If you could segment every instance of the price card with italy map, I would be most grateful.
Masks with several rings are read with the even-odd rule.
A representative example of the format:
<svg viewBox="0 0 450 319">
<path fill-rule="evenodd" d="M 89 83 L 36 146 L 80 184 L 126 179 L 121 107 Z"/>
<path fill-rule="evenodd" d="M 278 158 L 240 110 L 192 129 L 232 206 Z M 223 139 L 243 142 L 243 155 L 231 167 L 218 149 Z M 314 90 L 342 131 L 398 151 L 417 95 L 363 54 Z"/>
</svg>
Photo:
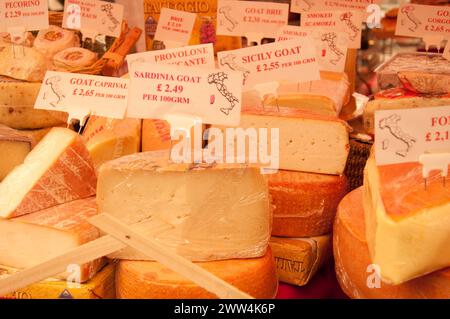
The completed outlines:
<svg viewBox="0 0 450 319">
<path fill-rule="evenodd" d="M 417 162 L 420 156 L 426 152 L 450 152 L 450 106 L 438 107 L 408 109 L 384 110 L 376 111 L 375 116 L 375 152 L 377 165 L 382 165 L 411 162 Z"/>
<path fill-rule="evenodd" d="M 367 8 L 371 5 L 378 4 L 382 1 L 380 0 L 291 0 L 291 11 L 299 13 L 319 11 L 340 10 L 349 10 L 362 11 L 366 12 Z"/>
<path fill-rule="evenodd" d="M 209 69 L 194 67 L 184 67 L 173 65 L 136 62 L 130 66 L 130 80 L 129 101 L 127 113 L 127 117 L 137 118 L 166 119 L 171 115 L 199 118 L 206 124 L 231 125 L 235 126 L 240 124 L 242 84 L 242 73 L 224 70 Z"/>
</svg>

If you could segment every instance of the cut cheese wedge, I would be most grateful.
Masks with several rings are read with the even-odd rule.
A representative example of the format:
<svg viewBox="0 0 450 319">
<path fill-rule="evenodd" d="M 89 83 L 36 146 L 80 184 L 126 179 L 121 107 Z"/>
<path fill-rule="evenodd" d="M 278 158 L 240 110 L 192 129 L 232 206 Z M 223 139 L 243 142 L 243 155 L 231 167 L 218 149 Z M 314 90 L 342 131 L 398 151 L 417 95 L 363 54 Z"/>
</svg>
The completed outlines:
<svg viewBox="0 0 450 319">
<path fill-rule="evenodd" d="M 326 236 L 306 238 L 288 238 L 272 237 L 270 241 L 270 246 L 274 255 L 278 274 L 280 281 L 298 286 L 302 286 L 306 285 L 320 268 L 331 256 L 331 237 L 327 234 Z"/>
<path fill-rule="evenodd" d="M 119 262 L 116 272 L 116 290 L 117 298 L 122 299 L 214 299 L 218 297 L 195 284 L 187 278 L 181 276 L 169 269 L 156 262 L 136 261 L 126 261 L 124 260 Z M 278 283 L 274 260 L 270 248 L 265 256 L 258 258 L 220 261 L 197 263 L 201 267 L 255 298 L 262 299 L 268 299 L 275 298 L 278 287 Z"/>
<path fill-rule="evenodd" d="M 430 299 L 434 298 L 439 299 L 450 299 L 450 268 L 411 280 L 399 285 L 391 285 L 382 281 L 377 271 L 377 266 L 372 263 L 367 244 L 366 237 L 363 202 L 363 188 L 361 187 L 348 194 L 342 201 L 339 206 L 334 227 L 333 238 L 335 265 L 337 277 L 341 287 L 350 298 L 365 299 Z"/>
<path fill-rule="evenodd" d="M 41 83 L 20 82 L 8 81 L 9 82 L 0 80 L 0 107 L 28 107 L 33 108 L 41 87 Z"/>
<path fill-rule="evenodd" d="M 431 172 L 426 190 L 422 176 L 422 166 L 418 163 L 395 164 L 377 167 L 374 158 L 369 158 L 365 170 L 364 193 L 364 206 L 366 225 L 366 235 L 372 262 L 380 266 L 382 278 L 388 283 L 399 284 L 443 268 L 450 266 L 450 175 L 444 184 L 439 172 Z"/>
<path fill-rule="evenodd" d="M 290 237 L 309 237 L 325 235 L 331 232 L 337 206 L 347 192 L 348 188 L 347 178 L 344 176 L 340 176 L 306 173 L 281 170 L 277 173 L 269 175 L 269 190 L 275 207 L 272 234 L 273 236 Z"/>
<path fill-rule="evenodd" d="M 128 155 L 140 152 L 141 138 L 141 119 L 125 119 L 121 120 L 95 116 L 91 116 L 83 133 L 87 147 L 97 169 L 104 162 Z"/>
<path fill-rule="evenodd" d="M 11 219 L 0 219 L 0 233 L 2 237 L 0 244 L 0 264 L 17 269 L 29 268 L 66 252 L 85 243 L 99 238 L 100 232 L 86 220 L 97 214 L 96 202 L 94 197 L 86 199 L 79 200 L 57 206 L 31 214 Z M 103 264 L 103 260 L 96 260 L 80 266 L 80 279 L 83 283 L 93 277 Z M 60 278 L 65 278 L 69 273 L 59 275 Z"/>
<path fill-rule="evenodd" d="M 96 181 L 96 176 L 93 164 L 82 138 L 71 130 L 63 128 L 53 128 L 44 138 L 28 155 L 22 164 L 14 169 L 3 181 L 0 185 L 0 217 L 7 218 L 16 217 L 75 200 L 89 197 L 95 195 Z"/>
<path fill-rule="evenodd" d="M 34 106 L 18 107 L 4 107 L 0 106 L 0 123 L 15 129 L 35 129 L 46 128 L 55 126 L 59 126 L 66 123 L 68 118 L 68 114 L 64 112 L 41 110 L 32 108 Z"/>
<path fill-rule="evenodd" d="M 16 130 L 10 128 L 0 124 L 0 154 L 3 154 L 0 158 L 0 182 L 17 166 L 23 163 L 24 160 L 33 147 L 34 142 L 31 138 L 24 134 Z"/>
<path fill-rule="evenodd" d="M 341 175 L 344 171 L 349 151 L 349 142 L 348 125 L 336 118 L 318 115 L 291 108 L 268 109 L 248 108 L 243 111 L 239 127 L 245 130 L 249 134 L 254 131 L 260 144 L 264 140 L 268 141 L 271 154 L 276 154 L 279 150 L 279 169 L 297 171 L 326 174 Z M 234 139 L 227 139 L 223 144 L 222 154 L 227 154 L 226 148 L 233 150 L 237 147 L 240 138 L 236 134 Z M 278 146 L 272 145 L 272 132 L 276 133 L 277 129 L 279 133 Z M 259 135 L 260 129 L 267 129 L 267 139 Z M 247 143 L 246 156 L 250 155 L 249 148 L 249 143 Z M 217 127 L 224 131 L 226 127 Z"/>
<path fill-rule="evenodd" d="M 244 165 L 205 165 L 176 164 L 169 161 L 169 154 L 165 152 L 148 152 L 128 156 L 106 163 L 100 167 L 97 194 L 99 212 L 110 214 L 128 224 L 149 220 L 159 220 L 172 227 L 169 230 L 156 234 L 153 239 L 186 258 L 195 261 L 205 261 L 222 259 L 259 257 L 265 254 L 270 236 L 272 215 L 266 179 L 257 168 Z M 115 258 L 147 260 L 149 257 L 127 249 L 111 256 Z"/>
<path fill-rule="evenodd" d="M 170 126 L 168 122 L 163 120 L 149 120 L 143 119 L 142 138 L 142 152 L 165 150 L 170 148 L 171 144 Z"/>
</svg>

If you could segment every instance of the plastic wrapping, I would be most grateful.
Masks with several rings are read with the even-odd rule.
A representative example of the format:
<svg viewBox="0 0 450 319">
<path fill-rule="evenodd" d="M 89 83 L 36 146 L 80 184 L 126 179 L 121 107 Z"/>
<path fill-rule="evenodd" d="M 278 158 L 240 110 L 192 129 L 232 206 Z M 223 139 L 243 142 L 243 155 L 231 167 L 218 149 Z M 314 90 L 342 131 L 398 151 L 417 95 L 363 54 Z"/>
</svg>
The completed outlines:
<svg viewBox="0 0 450 319">
<path fill-rule="evenodd" d="M 130 261 L 124 260 L 119 262 L 117 267 L 116 286 L 117 298 L 122 299 L 207 299 L 216 298 L 218 297 L 195 284 L 189 280 L 156 262 L 144 261 Z M 257 299 L 270 299 L 275 298 L 278 288 L 278 281 L 272 252 L 269 248 L 266 254 L 261 258 L 218 261 L 197 263 L 201 267 L 246 293 Z"/>
<path fill-rule="evenodd" d="M 269 175 L 269 189 L 275 208 L 272 234 L 275 236 L 290 237 L 308 237 L 324 235 L 331 232 L 337 206 L 348 190 L 347 178 L 344 176 L 337 176 L 316 174 L 290 171 L 279 171 L 278 173 Z"/>
<path fill-rule="evenodd" d="M 438 54 L 414 53 L 399 53 L 383 64 L 376 69 L 378 85 L 381 90 L 398 87 L 402 87 L 404 83 L 408 89 L 421 93 L 427 94 L 428 93 L 432 94 L 449 92 L 450 66 L 450 62 Z M 427 77 L 426 81 L 423 80 Z"/>
<path fill-rule="evenodd" d="M 384 283 L 376 273 L 376 268 L 369 266 L 372 264 L 366 240 L 363 203 L 363 188 L 358 188 L 346 196 L 339 205 L 333 235 L 334 255 L 337 278 L 344 292 L 351 298 L 369 299 L 391 299 L 395 298 L 402 299 L 439 298 L 446 299 L 450 299 L 450 268 L 421 277 L 396 286 Z"/>
<path fill-rule="evenodd" d="M 170 229 L 149 235 L 155 240 L 174 252 L 194 261 L 204 261 L 237 258 L 248 258 L 259 257 L 265 254 L 271 231 L 272 212 L 266 178 L 260 174 L 259 168 L 241 164 L 176 164 L 170 161 L 168 151 L 133 154 L 106 163 L 100 167 L 97 194 L 97 200 L 100 213 L 108 213 L 128 224 L 135 224 L 152 221 L 165 223 Z M 110 256 L 115 258 L 148 260 L 148 257 L 130 249 L 126 249 Z"/>
<path fill-rule="evenodd" d="M 288 238 L 272 237 L 270 243 L 275 259 L 278 275 L 281 282 L 289 283 L 294 285 L 301 286 L 306 285 L 320 268 L 323 265 L 331 258 L 331 235 L 326 236 L 305 238 Z"/>
</svg>

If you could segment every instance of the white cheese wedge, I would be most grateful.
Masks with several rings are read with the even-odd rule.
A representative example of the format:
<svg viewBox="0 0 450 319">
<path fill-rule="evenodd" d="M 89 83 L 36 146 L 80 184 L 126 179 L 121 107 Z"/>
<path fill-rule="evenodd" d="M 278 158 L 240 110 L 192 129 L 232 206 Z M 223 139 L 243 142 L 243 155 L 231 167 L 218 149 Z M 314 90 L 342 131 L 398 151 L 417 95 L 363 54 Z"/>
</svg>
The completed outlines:
<svg viewBox="0 0 450 319">
<path fill-rule="evenodd" d="M 7 218 L 17 217 L 71 201 L 89 197 L 95 195 L 95 189 L 97 180 L 93 164 L 82 138 L 76 133 L 66 128 L 53 128 L 33 150 L 28 154 L 23 163 L 15 168 L 0 184 L 0 217 Z"/>
<path fill-rule="evenodd" d="M 366 236 L 372 262 L 380 267 L 383 280 L 387 283 L 396 285 L 446 267 L 450 267 L 450 177 L 447 177 L 445 186 L 439 172 L 432 172 L 428 180 L 426 190 L 422 176 L 422 166 L 418 163 L 396 164 L 377 167 L 374 158 L 369 158 L 365 170 L 364 193 L 364 205 L 366 229 Z"/>
<path fill-rule="evenodd" d="M 128 224 L 151 220 L 160 220 L 172 228 L 156 235 L 153 239 L 163 244 L 169 249 L 193 261 L 204 261 L 235 258 L 248 258 L 259 257 L 265 254 L 270 236 L 272 218 L 267 181 L 258 168 L 244 165 L 204 165 L 176 164 L 169 161 L 169 154 L 165 152 L 149 152 L 131 155 L 107 162 L 100 167 L 97 194 L 99 212 L 110 214 Z M 129 249 L 109 257 L 125 259 L 137 259 L 146 260 L 150 258 Z"/>
</svg>

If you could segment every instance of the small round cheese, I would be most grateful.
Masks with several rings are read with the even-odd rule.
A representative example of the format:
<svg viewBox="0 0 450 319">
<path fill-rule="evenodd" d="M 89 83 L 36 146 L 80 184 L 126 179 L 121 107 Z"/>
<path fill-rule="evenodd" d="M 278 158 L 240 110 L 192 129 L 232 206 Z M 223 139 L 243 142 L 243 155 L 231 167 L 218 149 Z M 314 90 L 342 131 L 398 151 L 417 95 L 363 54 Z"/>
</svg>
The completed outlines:
<svg viewBox="0 0 450 319">
<path fill-rule="evenodd" d="M 44 30 L 40 30 L 34 42 L 34 47 L 40 51 L 44 54 L 49 58 L 53 57 L 56 53 L 61 51 L 67 48 L 80 46 L 80 42 L 79 38 L 75 32 L 51 25 L 48 29 Z"/>
<path fill-rule="evenodd" d="M 72 67 L 72 68 L 77 67 L 85 67 L 91 65 L 97 61 L 97 54 L 89 50 L 83 48 L 74 47 L 68 48 L 61 51 L 54 56 L 53 61 L 55 66 L 59 68 Z"/>
</svg>

